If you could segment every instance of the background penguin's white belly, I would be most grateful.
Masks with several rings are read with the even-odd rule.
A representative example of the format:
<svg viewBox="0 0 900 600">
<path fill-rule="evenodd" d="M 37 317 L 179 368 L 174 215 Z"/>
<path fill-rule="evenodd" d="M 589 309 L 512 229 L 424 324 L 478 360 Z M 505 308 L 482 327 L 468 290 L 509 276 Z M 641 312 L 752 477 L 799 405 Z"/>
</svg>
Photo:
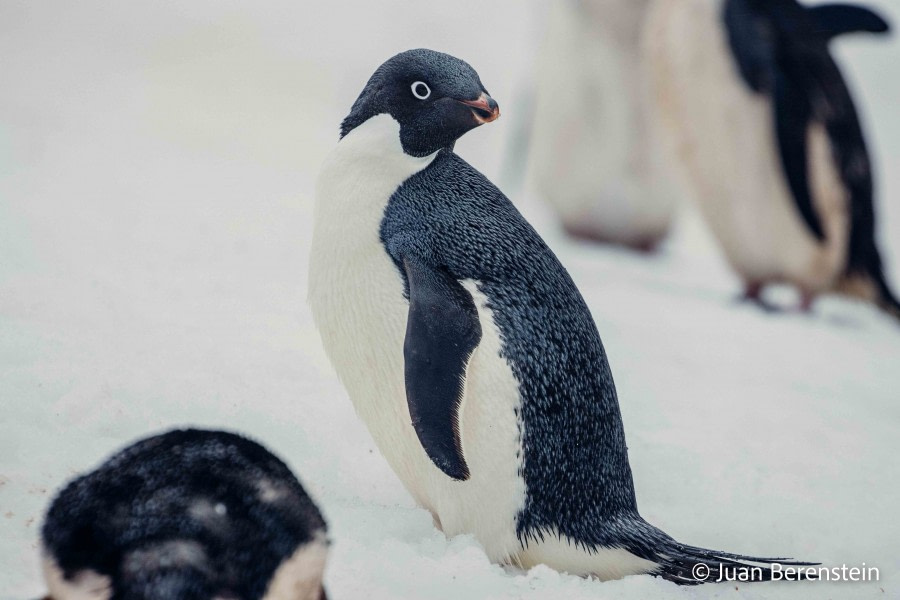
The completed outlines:
<svg viewBox="0 0 900 600">
<path fill-rule="evenodd" d="M 791 281 L 812 292 L 829 288 L 844 264 L 848 232 L 846 204 L 848 195 L 836 172 L 826 134 L 820 125 L 810 126 L 810 182 L 814 205 L 826 234 L 827 244 L 817 244 L 795 206 L 782 171 L 775 137 L 772 107 L 767 97 L 753 94 L 741 80 L 729 46 L 722 16 L 722 0 L 655 0 L 645 33 L 646 50 L 662 128 L 670 137 L 667 149 L 674 160 L 684 171 L 699 206 L 731 264 L 747 282 Z"/>
<path fill-rule="evenodd" d="M 646 126 L 644 81 L 640 67 L 639 33 L 649 2 L 645 0 L 568 0 L 554 3 L 549 10 L 547 39 L 538 63 L 537 99 L 531 148 L 531 167 L 543 197 L 556 208 L 567 225 L 615 242 L 628 243 L 652 242 L 665 235 L 674 211 L 672 187 L 665 184 Z"/>
<path fill-rule="evenodd" d="M 326 160 L 317 187 L 314 235 L 310 267 L 309 301 L 327 352 L 356 409 L 368 427 L 379 448 L 417 502 L 432 511 L 446 534 L 474 533 L 493 560 L 506 561 L 520 549 L 515 534 L 515 517 L 524 504 L 525 486 L 520 473 L 520 430 L 516 409 L 520 402 L 517 384 L 507 363 L 499 356 L 500 339 L 489 310 L 472 282 L 463 282 L 474 295 L 484 335 L 470 362 L 460 420 L 463 452 L 471 471 L 470 480 L 456 483 L 435 467 L 424 451 L 412 427 L 405 394 L 403 350 L 408 310 L 402 279 L 379 239 L 379 227 L 389 198 L 403 181 L 429 164 L 433 157 L 418 159 L 403 154 L 399 141 L 399 125 L 388 115 L 378 115 L 349 133 Z"/>
</svg>

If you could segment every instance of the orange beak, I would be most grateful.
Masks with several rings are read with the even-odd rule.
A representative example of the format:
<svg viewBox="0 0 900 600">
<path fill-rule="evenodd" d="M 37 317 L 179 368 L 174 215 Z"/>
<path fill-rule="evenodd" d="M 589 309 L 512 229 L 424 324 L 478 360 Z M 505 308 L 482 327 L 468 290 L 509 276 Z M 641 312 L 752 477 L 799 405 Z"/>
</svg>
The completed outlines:
<svg viewBox="0 0 900 600">
<path fill-rule="evenodd" d="M 476 100 L 456 100 L 459 102 L 472 108 L 473 115 L 479 124 L 489 123 L 497 119 L 500 115 L 500 111 L 499 106 L 496 101 L 485 93 L 482 93 L 480 97 Z"/>
</svg>

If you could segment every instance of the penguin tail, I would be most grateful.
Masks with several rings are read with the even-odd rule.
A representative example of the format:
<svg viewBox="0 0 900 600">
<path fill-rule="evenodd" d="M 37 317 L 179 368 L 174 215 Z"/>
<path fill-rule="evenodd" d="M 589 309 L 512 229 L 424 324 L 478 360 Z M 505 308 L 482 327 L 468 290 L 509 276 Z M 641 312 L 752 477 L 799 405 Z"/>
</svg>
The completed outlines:
<svg viewBox="0 0 900 600">
<path fill-rule="evenodd" d="M 797 561 L 791 558 L 750 556 L 686 545 L 677 541 L 639 517 L 631 519 L 627 526 L 629 542 L 626 547 L 631 553 L 657 564 L 656 569 L 647 573 L 681 585 L 697 585 L 707 583 L 740 582 L 744 583 L 775 580 L 792 581 L 817 579 L 817 562 Z"/>
<path fill-rule="evenodd" d="M 836 284 L 835 289 L 839 293 L 873 303 L 885 312 L 900 321 L 900 300 L 892 290 L 885 277 L 880 260 L 876 253 L 875 260 L 871 260 L 862 268 L 848 271 Z"/>
<path fill-rule="evenodd" d="M 900 321 L 900 301 L 891 289 L 885 279 L 883 272 L 879 269 L 877 273 L 872 275 L 872 280 L 876 290 L 876 295 L 875 302 L 881 309 Z"/>
<path fill-rule="evenodd" d="M 816 579 L 816 569 L 806 569 L 821 563 L 796 561 L 790 558 L 778 557 L 755 557 L 690 546 L 672 540 L 669 544 L 656 550 L 658 570 L 651 574 L 680 585 L 697 585 L 705 583 L 736 582 L 750 582 L 780 580 L 794 581 Z"/>
</svg>

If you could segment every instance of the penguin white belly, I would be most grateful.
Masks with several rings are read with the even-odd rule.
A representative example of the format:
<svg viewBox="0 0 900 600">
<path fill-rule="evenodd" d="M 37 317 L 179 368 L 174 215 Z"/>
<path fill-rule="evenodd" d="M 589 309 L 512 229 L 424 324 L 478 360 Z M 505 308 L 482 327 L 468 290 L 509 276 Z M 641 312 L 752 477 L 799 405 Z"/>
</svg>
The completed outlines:
<svg viewBox="0 0 900 600">
<path fill-rule="evenodd" d="M 820 125 L 810 126 L 810 183 L 813 202 L 826 235 L 826 243 L 818 243 L 806 227 L 791 195 L 781 167 L 775 135 L 774 111 L 768 98 L 751 92 L 739 76 L 723 24 L 721 0 L 655 0 L 644 37 L 662 127 L 671 136 L 668 147 L 675 162 L 683 168 L 701 210 L 731 264 L 747 283 L 789 281 L 808 291 L 821 291 L 831 286 L 844 265 L 848 232 L 846 209 L 848 194 L 837 174 L 826 133 Z"/>
<path fill-rule="evenodd" d="M 328 543 L 325 534 L 320 532 L 309 542 L 301 546 L 289 557 L 282 562 L 272 576 L 267 587 L 265 594 L 261 600 L 319 600 L 322 596 L 322 577 L 325 567 L 328 551 Z"/>
<path fill-rule="evenodd" d="M 76 573 L 72 579 L 66 579 L 63 571 L 49 552 L 42 548 L 42 570 L 48 590 L 47 597 L 56 600 L 109 600 L 112 595 L 111 581 L 109 577 L 100 574 L 90 569 L 86 569 Z"/>
<path fill-rule="evenodd" d="M 672 186 L 663 185 L 652 141 L 647 138 L 644 81 L 641 74 L 639 34 L 648 4 L 648 0 L 594 0 L 587 2 L 568 0 L 554 3 L 550 10 L 547 40 L 538 64 L 538 93 L 535 112 L 532 148 L 532 168 L 541 193 L 559 213 L 562 220 L 571 230 L 615 242 L 629 244 L 652 243 L 666 234 L 674 211 Z"/>
<path fill-rule="evenodd" d="M 377 115 L 347 134 L 324 163 L 317 186 L 313 244 L 310 265 L 309 301 L 326 350 L 355 407 L 386 459 L 419 504 L 430 510 L 446 534 L 474 533 L 493 561 L 508 561 L 521 549 L 515 534 L 515 518 L 525 502 L 525 485 L 520 473 L 521 437 L 517 409 L 520 401 L 518 386 L 508 365 L 500 355 L 500 337 L 484 298 L 472 281 L 462 282 L 473 294 L 482 327 L 482 340 L 470 359 L 460 417 L 462 449 L 470 470 L 470 479 L 456 482 L 435 467 L 423 449 L 412 426 L 405 391 L 403 351 L 408 311 L 401 275 L 380 242 L 379 229 L 388 200 L 402 182 L 431 163 L 434 157 L 417 158 L 404 154 L 399 139 L 399 125 L 389 115 Z"/>
</svg>

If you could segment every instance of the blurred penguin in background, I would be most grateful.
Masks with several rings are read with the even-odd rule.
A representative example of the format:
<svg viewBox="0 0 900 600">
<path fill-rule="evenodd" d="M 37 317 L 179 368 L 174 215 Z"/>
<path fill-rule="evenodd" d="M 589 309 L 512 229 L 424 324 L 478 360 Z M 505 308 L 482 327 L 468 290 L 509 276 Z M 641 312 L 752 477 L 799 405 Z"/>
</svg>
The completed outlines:
<svg viewBox="0 0 900 600">
<path fill-rule="evenodd" d="M 743 280 L 745 297 L 766 307 L 761 294 L 768 283 L 788 283 L 799 289 L 801 310 L 809 310 L 816 295 L 836 291 L 862 298 L 900 318 L 900 305 L 886 282 L 876 239 L 871 166 L 860 122 L 849 89 L 829 50 L 829 42 L 837 35 L 856 32 L 885 33 L 889 26 L 880 16 L 865 8 L 843 4 L 803 5 L 794 0 L 653 0 L 645 32 L 644 46 L 652 80 L 654 101 L 666 139 L 665 146 L 689 182 L 697 202 L 732 267 Z"/>
<path fill-rule="evenodd" d="M 196 600 L 216 598 L 242 600 L 324 600 L 322 580 L 327 551 L 326 525 L 318 509 L 286 465 L 259 444 L 228 432 L 192 430 L 175 430 L 137 442 L 107 460 L 99 468 L 70 482 L 52 502 L 42 529 L 43 563 L 49 598 L 56 600 Z"/>
<path fill-rule="evenodd" d="M 676 204 L 676 189 L 667 182 L 648 123 L 646 84 L 640 57 L 640 34 L 650 0 L 563 0 L 551 4 L 545 45 L 537 60 L 536 87 L 537 95 L 532 136 L 530 168 L 539 194 L 556 210 L 566 231 L 577 237 L 600 242 L 620 244 L 643 250 L 652 249 L 668 232 Z"/>
</svg>

